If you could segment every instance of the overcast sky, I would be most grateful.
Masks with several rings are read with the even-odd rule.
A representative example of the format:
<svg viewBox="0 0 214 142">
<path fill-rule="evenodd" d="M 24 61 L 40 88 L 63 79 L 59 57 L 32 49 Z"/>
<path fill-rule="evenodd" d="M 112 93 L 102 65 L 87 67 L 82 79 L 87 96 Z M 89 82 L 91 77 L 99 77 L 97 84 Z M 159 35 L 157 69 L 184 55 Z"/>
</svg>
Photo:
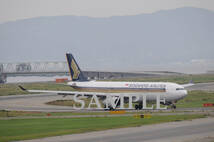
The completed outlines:
<svg viewBox="0 0 214 142">
<path fill-rule="evenodd" d="M 0 0 L 0 23 L 22 19 L 37 17 L 44 16 L 48 16 L 71 15 L 85 16 L 96 17 L 105 17 L 123 15 L 134 15 L 144 13 L 150 13 L 155 12 L 160 10 L 173 9 L 183 7 L 194 7 L 208 9 L 214 11 L 214 0 Z"/>
</svg>

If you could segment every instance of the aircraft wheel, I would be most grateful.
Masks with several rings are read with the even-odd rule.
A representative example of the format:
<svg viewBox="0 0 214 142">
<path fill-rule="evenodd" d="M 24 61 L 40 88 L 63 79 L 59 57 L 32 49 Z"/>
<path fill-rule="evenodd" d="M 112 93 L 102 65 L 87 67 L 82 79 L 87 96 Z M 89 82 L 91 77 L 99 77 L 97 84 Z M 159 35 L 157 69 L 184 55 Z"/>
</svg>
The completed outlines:
<svg viewBox="0 0 214 142">
<path fill-rule="evenodd" d="M 138 110 L 139 108 L 139 106 L 137 105 L 135 105 L 135 110 Z"/>
<path fill-rule="evenodd" d="M 111 111 L 112 111 L 116 110 L 112 107 L 109 107 L 110 112 Z"/>
<path fill-rule="evenodd" d="M 172 104 L 171 107 L 172 109 L 176 109 L 176 105 Z"/>
<path fill-rule="evenodd" d="M 142 105 L 143 104 L 139 105 L 139 109 L 141 110 L 142 109 Z"/>
</svg>

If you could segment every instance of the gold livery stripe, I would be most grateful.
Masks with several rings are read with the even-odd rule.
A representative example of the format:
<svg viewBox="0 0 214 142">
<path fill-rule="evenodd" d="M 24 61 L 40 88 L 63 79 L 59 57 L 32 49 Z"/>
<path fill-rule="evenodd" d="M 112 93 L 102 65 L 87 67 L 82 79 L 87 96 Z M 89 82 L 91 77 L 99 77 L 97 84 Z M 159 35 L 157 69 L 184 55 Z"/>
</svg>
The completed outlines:
<svg viewBox="0 0 214 142">
<path fill-rule="evenodd" d="M 110 93 L 132 93 L 147 92 L 166 92 L 165 90 L 161 89 L 150 90 L 142 89 L 137 90 L 135 89 L 128 89 L 130 90 L 124 89 L 111 89 L 95 88 L 82 88 L 74 87 L 75 90 L 82 92 L 95 92 Z"/>
</svg>

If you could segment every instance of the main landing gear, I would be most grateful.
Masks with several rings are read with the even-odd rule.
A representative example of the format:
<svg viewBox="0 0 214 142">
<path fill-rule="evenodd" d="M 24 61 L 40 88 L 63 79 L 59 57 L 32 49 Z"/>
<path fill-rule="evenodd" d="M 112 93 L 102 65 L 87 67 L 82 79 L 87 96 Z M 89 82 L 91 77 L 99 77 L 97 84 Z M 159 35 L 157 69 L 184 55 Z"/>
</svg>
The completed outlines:
<svg viewBox="0 0 214 142">
<path fill-rule="evenodd" d="M 142 108 L 142 103 L 137 104 L 135 106 L 135 110 L 141 110 Z"/>
<path fill-rule="evenodd" d="M 163 105 L 167 105 L 171 107 L 171 109 L 176 109 L 176 107 L 175 103 L 167 102 L 169 103 L 161 104 Z M 135 110 L 141 110 L 143 106 L 142 107 L 142 102 L 140 103 L 135 105 Z"/>
</svg>

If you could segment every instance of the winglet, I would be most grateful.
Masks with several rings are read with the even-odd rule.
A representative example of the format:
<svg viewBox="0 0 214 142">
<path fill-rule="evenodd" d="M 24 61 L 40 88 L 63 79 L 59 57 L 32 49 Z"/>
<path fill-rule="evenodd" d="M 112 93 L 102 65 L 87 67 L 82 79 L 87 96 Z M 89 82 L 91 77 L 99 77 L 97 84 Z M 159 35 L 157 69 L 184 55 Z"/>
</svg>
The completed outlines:
<svg viewBox="0 0 214 142">
<path fill-rule="evenodd" d="M 23 91 L 27 91 L 27 89 L 26 89 L 20 85 L 17 86 Z"/>
<path fill-rule="evenodd" d="M 193 80 L 191 79 L 189 82 L 189 84 L 194 84 Z"/>
<path fill-rule="evenodd" d="M 184 88 L 189 87 L 195 85 L 191 79 L 190 82 L 188 84 L 184 84 L 182 85 Z"/>
</svg>

